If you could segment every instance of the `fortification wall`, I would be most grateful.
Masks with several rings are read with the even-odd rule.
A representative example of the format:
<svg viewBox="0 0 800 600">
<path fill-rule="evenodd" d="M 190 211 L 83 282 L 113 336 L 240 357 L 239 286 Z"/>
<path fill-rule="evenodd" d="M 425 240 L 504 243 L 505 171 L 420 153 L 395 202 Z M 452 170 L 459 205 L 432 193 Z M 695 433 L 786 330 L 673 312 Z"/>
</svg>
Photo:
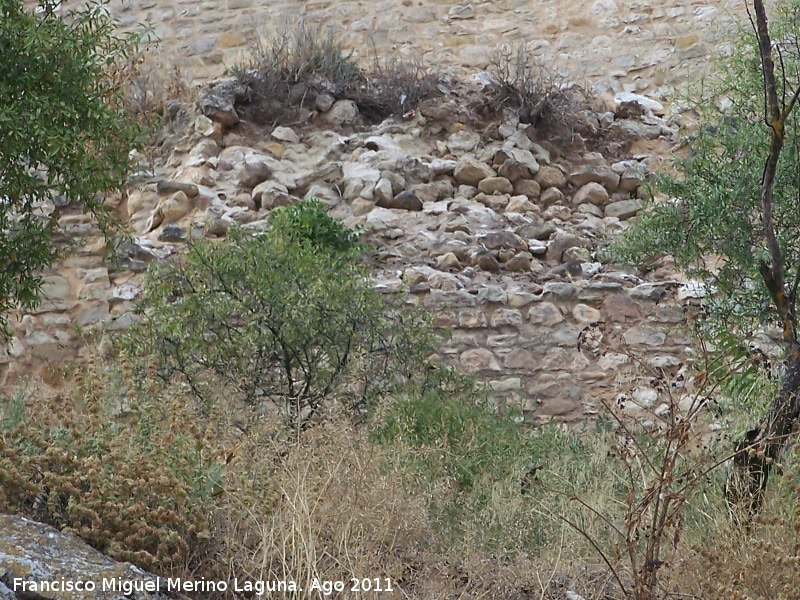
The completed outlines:
<svg viewBox="0 0 800 600">
<path fill-rule="evenodd" d="M 596 412 L 604 400 L 615 401 L 622 389 L 638 395 L 634 403 L 655 402 L 656 392 L 622 349 L 629 348 L 651 365 L 677 375 L 691 340 L 681 325 L 695 289 L 667 275 L 644 281 L 595 262 L 592 253 L 603 238 L 621 229 L 638 208 L 631 203 L 631 164 L 615 164 L 589 152 L 565 158 L 533 147 L 512 121 L 501 140 L 482 139 L 452 118 L 445 123 L 418 115 L 414 121 L 358 135 L 322 131 L 272 132 L 272 140 L 246 140 L 235 131 L 224 134 L 205 117 L 198 117 L 193 133 L 176 148 L 157 178 L 196 187 L 190 206 L 150 233 L 144 225 L 170 202 L 175 189 L 142 183 L 119 208 L 139 237 L 125 269 L 112 271 L 103 259 L 104 244 L 85 215 L 66 215 L 61 222 L 77 242 L 75 251 L 46 274 L 41 307 L 15 321 L 12 341 L 0 350 L 0 386 L 32 373 L 58 386 L 58 367 L 94 351 L 94 330 L 110 334 L 129 326 L 145 263 L 179 251 L 181 244 L 164 235 L 167 224 L 201 232 L 214 219 L 259 227 L 269 212 L 254 207 L 253 197 L 265 193 L 241 182 L 249 165 L 263 161 L 291 196 L 295 180 L 330 182 L 332 164 L 338 171 L 338 217 L 351 224 L 363 223 L 385 248 L 386 267 L 375 274 L 381 291 L 410 289 L 419 303 L 433 312 L 437 326 L 451 328 L 454 336 L 441 350 L 442 359 L 489 380 L 499 402 L 521 406 L 531 418 L 577 419 Z M 367 1 L 225 0 L 188 1 L 114 0 L 114 10 L 126 29 L 148 23 L 161 40 L 153 55 L 167 67 L 174 63 L 199 80 L 221 75 L 246 47 L 248 33 L 293 16 L 338 30 L 346 43 L 365 58 L 371 52 L 421 52 L 426 62 L 475 72 L 485 67 L 496 44 L 522 40 L 567 79 L 583 78 L 604 91 L 634 90 L 665 101 L 703 66 L 717 35 L 714 28 L 733 19 L 725 11 L 739 2 L 608 0 L 585 2 L 503 0 L 467 3 L 400 0 Z M 456 165 L 476 161 L 496 185 L 494 157 L 500 147 L 537 155 L 535 180 L 508 193 L 458 181 Z M 379 182 L 358 179 L 365 173 L 381 175 L 387 164 L 406 180 L 405 187 L 425 201 L 421 212 L 376 208 Z M 677 123 L 651 116 L 651 124 L 622 124 L 644 132 L 634 163 L 646 164 L 677 139 Z M 608 124 L 619 118 L 597 115 Z"/>
<path fill-rule="evenodd" d="M 492 50 L 501 44 L 523 42 L 563 79 L 579 82 L 589 81 L 603 91 L 619 91 L 625 87 L 664 96 L 703 66 L 718 39 L 715 29 L 732 22 L 734 15 L 744 10 L 743 3 L 735 0 L 574 0 L 488 0 L 468 2 L 453 0 L 165 0 L 112 0 L 110 7 L 125 31 L 149 27 L 158 43 L 152 54 L 164 68 L 176 64 L 191 78 L 206 79 L 221 75 L 246 52 L 248 37 L 296 18 L 330 29 L 364 60 L 390 53 L 421 56 L 425 63 L 477 71 L 488 66 Z"/>
</svg>

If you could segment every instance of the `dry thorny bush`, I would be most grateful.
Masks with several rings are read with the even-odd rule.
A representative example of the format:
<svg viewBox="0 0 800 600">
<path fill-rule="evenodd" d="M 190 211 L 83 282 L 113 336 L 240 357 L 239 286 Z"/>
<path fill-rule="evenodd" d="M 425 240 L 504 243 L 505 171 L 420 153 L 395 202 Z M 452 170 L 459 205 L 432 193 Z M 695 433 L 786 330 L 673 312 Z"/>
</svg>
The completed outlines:
<svg viewBox="0 0 800 600">
<path fill-rule="evenodd" d="M 298 23 L 285 22 L 283 26 L 267 32 L 255 32 L 250 37 L 249 60 L 233 68 L 234 74 L 249 91 L 248 106 L 244 107 L 253 119 L 260 122 L 285 121 L 299 118 L 304 110 L 314 109 L 317 96 L 327 95 L 331 100 L 350 99 L 358 105 L 361 114 L 370 122 L 377 122 L 389 116 L 401 116 L 423 100 L 437 95 L 438 73 L 434 70 L 424 68 L 420 61 L 401 59 L 395 56 L 381 59 L 376 52 L 370 69 L 363 69 L 352 52 L 345 51 L 330 29 L 315 28 L 302 21 Z"/>
<path fill-rule="evenodd" d="M 156 46 L 152 43 L 146 43 L 142 48 L 137 47 L 121 61 L 111 65 L 109 74 L 120 93 L 121 109 L 141 127 L 143 135 L 142 142 L 151 152 L 157 152 L 171 134 L 179 130 L 185 125 L 186 107 L 193 99 L 194 93 L 178 64 L 165 69 L 158 61 L 154 51 Z"/>
<path fill-rule="evenodd" d="M 627 348 L 624 352 L 633 368 L 618 375 L 618 384 L 631 388 L 613 403 L 603 402 L 608 421 L 605 436 L 597 436 L 596 452 L 607 457 L 597 459 L 602 468 L 587 475 L 565 469 L 563 464 L 550 465 L 543 479 L 551 494 L 541 508 L 550 518 L 561 520 L 579 538 L 570 540 L 573 556 L 583 541 L 583 554 L 598 556 L 608 575 L 602 586 L 584 586 L 579 597 L 648 600 L 667 598 L 790 598 L 797 588 L 800 548 L 795 537 L 800 525 L 796 517 L 798 487 L 794 482 L 793 467 L 782 465 L 785 476 L 770 493 L 771 503 L 764 514 L 743 526 L 738 506 L 729 505 L 725 490 L 736 451 L 730 441 L 749 415 L 727 411 L 725 393 L 748 384 L 750 393 L 757 393 L 747 367 L 749 359 L 743 351 L 740 359 L 730 361 L 730 354 L 714 352 L 703 344 L 703 351 L 676 371 L 657 370 Z M 650 374 L 643 382 L 640 373 Z"/>
<path fill-rule="evenodd" d="M 529 136 L 565 147 L 573 147 L 577 144 L 612 155 L 624 151 L 625 141 L 613 140 L 607 129 L 602 128 L 593 114 L 601 106 L 596 96 L 587 87 L 563 80 L 552 67 L 542 63 L 526 43 L 501 45 L 491 53 L 488 70 L 489 80 L 486 89 L 489 98 L 484 107 L 495 115 L 500 115 L 509 110 L 515 113 L 521 123 L 527 123 L 531 129 Z"/>
</svg>

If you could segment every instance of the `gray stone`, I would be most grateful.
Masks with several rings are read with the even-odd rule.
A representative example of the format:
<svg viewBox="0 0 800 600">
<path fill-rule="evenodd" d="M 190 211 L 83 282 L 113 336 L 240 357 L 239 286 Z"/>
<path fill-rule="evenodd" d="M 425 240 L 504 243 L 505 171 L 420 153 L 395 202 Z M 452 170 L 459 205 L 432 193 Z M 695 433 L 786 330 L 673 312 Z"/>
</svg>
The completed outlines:
<svg viewBox="0 0 800 600">
<path fill-rule="evenodd" d="M 461 263 L 456 255 L 452 252 L 448 252 L 444 254 L 437 257 L 437 264 L 438 268 L 443 269 L 455 269 L 460 270 L 462 267 Z"/>
<path fill-rule="evenodd" d="M 521 308 L 527 305 L 536 300 L 539 297 L 529 292 L 516 292 L 508 294 L 508 305 L 515 308 Z"/>
<path fill-rule="evenodd" d="M 482 328 L 486 327 L 487 323 L 486 314 L 483 309 L 477 308 L 467 308 L 459 311 L 458 314 L 458 322 L 460 327 L 468 329 Z"/>
<path fill-rule="evenodd" d="M 602 315 L 600 311 L 585 304 L 577 304 L 573 309 L 572 313 L 574 318 L 580 323 L 585 324 L 591 324 L 599 322 L 602 318 Z"/>
<path fill-rule="evenodd" d="M 509 202 L 506 206 L 506 213 L 518 213 L 522 214 L 530 212 L 534 212 L 537 210 L 534 204 L 524 195 L 518 195 L 510 198 Z"/>
<path fill-rule="evenodd" d="M 561 231 L 559 231 L 549 243 L 546 255 L 546 260 L 553 262 L 561 262 L 563 259 L 564 251 L 573 247 L 583 247 L 587 245 L 586 241 L 573 234 Z"/>
<path fill-rule="evenodd" d="M 172 224 L 165 226 L 158 237 L 159 241 L 168 242 L 184 242 L 187 238 L 187 232 L 185 228 Z"/>
<path fill-rule="evenodd" d="M 446 143 L 449 150 L 452 154 L 459 155 L 473 150 L 477 147 L 481 140 L 481 137 L 478 133 L 471 131 L 465 129 L 454 133 L 449 136 Z"/>
<path fill-rule="evenodd" d="M 267 180 L 255 186 L 252 192 L 252 197 L 255 207 L 259 209 L 270 210 L 277 207 L 283 206 L 287 206 L 293 203 L 296 199 L 288 193 L 287 188 L 281 184 L 275 181 Z"/>
<path fill-rule="evenodd" d="M 323 113 L 328 112 L 334 104 L 335 100 L 334 96 L 327 93 L 323 93 L 318 95 L 315 99 L 315 105 L 318 110 Z"/>
<path fill-rule="evenodd" d="M 622 353 L 610 352 L 606 352 L 598 361 L 598 367 L 604 371 L 617 371 L 622 366 L 629 363 L 631 361 L 630 357 Z"/>
<path fill-rule="evenodd" d="M 597 183 L 601 185 L 608 191 L 616 191 L 619 185 L 620 180 L 620 176 L 614 172 L 611 168 L 606 165 L 584 165 L 572 171 L 568 177 L 568 181 L 573 185 L 577 187 L 581 187 L 591 182 Z"/>
<path fill-rule="evenodd" d="M 541 367 L 545 372 L 566 371 L 574 371 L 578 372 L 583 371 L 589 366 L 589 361 L 581 352 L 574 348 L 569 349 L 557 347 L 549 349 L 540 361 Z"/>
<path fill-rule="evenodd" d="M 462 157 L 454 171 L 454 177 L 459 184 L 464 184 L 476 187 L 482 180 L 496 175 L 489 165 L 467 156 L 468 157 Z"/>
<path fill-rule="evenodd" d="M 198 195 L 199 191 L 197 186 L 193 184 L 169 180 L 160 180 L 157 184 L 157 192 L 162 195 L 173 194 L 180 191 L 184 193 L 188 197 L 192 198 Z"/>
<path fill-rule="evenodd" d="M 643 110 L 648 111 L 655 115 L 660 116 L 664 115 L 664 106 L 659 102 L 653 99 L 638 94 L 627 92 L 622 92 L 615 95 L 614 100 L 615 105 L 619 106 L 624 103 L 634 103 L 640 106 Z"/>
<path fill-rule="evenodd" d="M 507 326 L 518 327 L 522 325 L 522 315 L 518 310 L 512 309 L 497 309 L 492 315 L 490 319 L 490 323 L 492 327 L 500 327 Z"/>
<path fill-rule="evenodd" d="M 629 160 L 620 161 L 611 165 L 612 170 L 616 173 L 620 175 L 620 180 L 619 191 L 625 193 L 630 193 L 635 191 L 646 177 L 646 169 L 645 165 L 637 161 Z"/>
<path fill-rule="evenodd" d="M 606 189 L 598 183 L 594 182 L 589 182 L 581 187 L 574 195 L 572 202 L 575 205 L 579 205 L 585 203 L 589 203 L 600 206 L 605 204 L 609 199 L 609 195 Z"/>
<path fill-rule="evenodd" d="M 476 255 L 474 264 L 483 271 L 492 272 L 499 272 L 501 269 L 501 265 L 495 256 L 490 252 L 481 252 Z"/>
<path fill-rule="evenodd" d="M 561 170 L 552 166 L 542 166 L 534 178 L 535 181 L 544 189 L 553 187 L 558 188 L 562 188 L 567 184 L 567 179 Z"/>
<path fill-rule="evenodd" d="M 492 352 L 487 349 L 479 348 L 465 351 L 459 357 L 460 364 L 464 367 L 474 371 L 498 371 L 502 370 L 500 365 L 497 359 Z"/>
<path fill-rule="evenodd" d="M 501 393 L 504 392 L 510 392 L 520 390 L 522 386 L 520 378 L 514 377 L 516 378 L 508 378 L 501 380 L 490 381 L 489 384 L 493 391 Z"/>
<path fill-rule="evenodd" d="M 546 222 L 541 222 L 522 226 L 517 231 L 518 235 L 526 239 L 543 241 L 548 240 L 556 232 L 556 228 L 552 223 Z"/>
<path fill-rule="evenodd" d="M 508 168 L 519 172 L 523 178 L 529 178 L 539 173 L 540 167 L 535 157 L 530 151 L 523 149 L 511 147 L 511 148 L 506 147 L 496 153 L 493 158 L 493 163 L 497 168 L 511 160 L 512 162 Z M 520 170 L 512 164 L 515 163 L 524 167 L 525 171 Z"/>
<path fill-rule="evenodd" d="M 421 211 L 423 207 L 423 202 L 414 192 L 407 190 L 400 193 L 390 200 L 379 198 L 376 205 L 382 208 L 412 211 Z"/>
<path fill-rule="evenodd" d="M 245 99 L 248 93 L 245 87 L 239 83 L 238 79 L 234 77 L 229 77 L 212 82 L 198 97 L 197 103 L 202 113 L 213 121 L 219 122 L 222 126 L 227 127 L 234 125 L 239 122 L 239 117 L 235 107 L 237 101 Z"/>
<path fill-rule="evenodd" d="M 239 183 L 242 187 L 252 189 L 272 176 L 272 171 L 268 165 L 256 155 L 248 153 L 243 164 L 239 166 L 237 177 Z"/>
<path fill-rule="evenodd" d="M 487 177 L 479 182 L 478 186 L 478 190 L 486 194 L 511 194 L 513 191 L 513 186 L 511 182 L 504 177 Z"/>
<path fill-rule="evenodd" d="M 423 204 L 437 202 L 440 198 L 440 194 L 442 190 L 440 187 L 433 183 L 422 183 L 411 186 L 408 190 L 410 192 L 420 200 Z"/>
<path fill-rule="evenodd" d="M 495 211 L 501 211 L 506 207 L 510 199 L 509 194 L 491 194 L 491 195 L 480 192 L 475 196 L 474 200 Z"/>
<path fill-rule="evenodd" d="M 274 129 L 271 134 L 272 137 L 277 140 L 289 143 L 300 143 L 300 139 L 293 129 L 287 127 L 279 126 Z"/>
<path fill-rule="evenodd" d="M 602 220 L 604 214 L 603 210 L 600 207 L 587 202 L 580 205 L 577 210 L 578 214 L 587 214 Z M 602 225 L 602 221 L 600 224 Z"/>
<path fill-rule="evenodd" d="M 82 310 L 78 313 L 76 321 L 79 326 L 86 326 L 107 321 L 110 319 L 108 303 L 104 302 L 98 305 L 89 307 Z"/>
<path fill-rule="evenodd" d="M 541 356 L 529 350 L 521 349 L 514 349 L 504 358 L 503 366 L 508 369 L 519 370 L 531 373 L 541 369 Z"/>
<path fill-rule="evenodd" d="M 527 196 L 530 199 L 538 198 L 541 194 L 541 188 L 540 184 L 533 180 L 523 179 L 524 180 L 519 180 L 514 183 L 513 192 L 515 194 Z"/>
<path fill-rule="evenodd" d="M 635 140 L 650 140 L 659 138 L 662 134 L 662 128 L 657 125 L 646 124 L 638 120 L 628 119 L 617 119 L 609 127 L 610 130 L 628 139 Z"/>
<path fill-rule="evenodd" d="M 631 345 L 661 346 L 666 342 L 666 333 L 647 326 L 640 326 L 629 329 L 623 336 L 625 342 Z"/>
<path fill-rule="evenodd" d="M 529 180 L 532 176 L 529 167 L 518 161 L 510 158 L 496 167 L 498 174 L 513 183 L 522 180 Z"/>
<path fill-rule="evenodd" d="M 533 259 L 533 255 L 529 252 L 525 251 L 516 254 L 504 264 L 504 268 L 508 271 L 515 272 L 528 272 L 531 270 Z"/>
<path fill-rule="evenodd" d="M 606 297 L 603 303 L 603 311 L 607 319 L 611 321 L 621 322 L 638 319 L 641 315 L 637 304 L 629 297 L 625 294 L 621 293 L 614 293 Z"/>
<path fill-rule="evenodd" d="M 324 116 L 325 120 L 332 125 L 340 127 L 353 124 L 359 119 L 359 111 L 355 102 L 347 99 L 342 99 L 335 102 L 330 109 Z"/>
<path fill-rule="evenodd" d="M 557 187 L 551 187 L 544 190 L 539 197 L 540 204 L 546 207 L 553 205 L 560 204 L 564 201 L 564 194 Z"/>
<path fill-rule="evenodd" d="M 42 283 L 40 293 L 41 302 L 39 308 L 40 311 L 49 310 L 62 310 L 67 308 L 67 302 L 71 295 L 71 285 L 68 279 L 61 275 L 50 275 L 42 278 Z"/>
<path fill-rule="evenodd" d="M 114 561 L 91 547 L 74 535 L 60 532 L 49 526 L 15 516 L 0 515 L 0 586 L 0 593 L 11 599 L 34 598 L 41 600 L 110 600 L 123 597 L 122 590 L 104 590 L 101 581 L 110 580 L 138 583 L 144 591 L 133 590 L 123 596 L 135 600 L 166 600 L 168 595 L 157 591 L 157 577 L 131 564 Z M 39 588 L 32 590 L 30 584 L 56 581 L 90 581 L 95 583 L 95 591 L 78 591 L 66 593 L 61 591 L 49 591 Z M 26 592 L 12 592 L 14 579 L 28 583 Z M 3 586 L 8 592 L 2 591 Z"/>
<path fill-rule="evenodd" d="M 562 313 L 555 304 L 548 302 L 542 302 L 532 306 L 528 312 L 527 316 L 530 323 L 538 324 L 546 326 L 551 326 L 564 320 Z"/>
<path fill-rule="evenodd" d="M 660 355 L 648 358 L 645 360 L 651 367 L 659 369 L 666 369 L 680 366 L 682 363 L 677 357 L 669 355 Z"/>
<path fill-rule="evenodd" d="M 548 294 L 555 296 L 556 298 L 563 299 L 569 298 L 575 294 L 575 287 L 573 284 L 565 282 L 552 281 L 544 284 L 543 289 L 543 294 L 547 295 Z"/>
<path fill-rule="evenodd" d="M 547 416 L 565 416 L 580 410 L 580 403 L 578 400 L 574 399 L 559 397 L 550 399 L 542 403 L 542 405 L 538 412 L 540 415 Z M 559 388 L 563 391 L 563 387 L 559 384 Z M 573 388 L 577 390 L 580 388 Z"/>
<path fill-rule="evenodd" d="M 495 250 L 503 248 L 508 248 L 520 251 L 528 251 L 528 244 L 518 235 L 510 231 L 494 231 L 480 237 L 478 241 L 489 250 Z"/>
<path fill-rule="evenodd" d="M 605 217 L 615 217 L 621 220 L 626 220 L 636 215 L 641 208 L 641 203 L 637 200 L 624 200 L 609 204 L 605 208 Z"/>
</svg>

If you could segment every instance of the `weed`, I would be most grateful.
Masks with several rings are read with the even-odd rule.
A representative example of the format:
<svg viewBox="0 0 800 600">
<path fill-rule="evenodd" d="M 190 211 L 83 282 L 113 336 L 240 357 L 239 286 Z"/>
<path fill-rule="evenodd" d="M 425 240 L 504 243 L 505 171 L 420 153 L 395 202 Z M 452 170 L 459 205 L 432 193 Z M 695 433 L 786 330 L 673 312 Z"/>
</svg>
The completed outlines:
<svg viewBox="0 0 800 600">
<path fill-rule="evenodd" d="M 302 21 L 296 24 L 289 23 L 270 32 L 252 35 L 249 46 L 250 59 L 233 68 L 234 75 L 250 94 L 246 105 L 242 107 L 244 114 L 258 122 L 290 121 L 297 118 L 304 110 L 314 110 L 316 98 L 325 95 L 329 100 L 348 99 L 355 101 L 362 115 L 370 122 L 378 122 L 390 116 L 401 116 L 423 100 L 437 95 L 437 72 L 424 69 L 419 61 L 405 60 L 395 57 L 382 59 L 375 55 L 371 70 L 362 68 L 352 52 L 345 51 L 331 31 L 313 28 Z"/>
</svg>

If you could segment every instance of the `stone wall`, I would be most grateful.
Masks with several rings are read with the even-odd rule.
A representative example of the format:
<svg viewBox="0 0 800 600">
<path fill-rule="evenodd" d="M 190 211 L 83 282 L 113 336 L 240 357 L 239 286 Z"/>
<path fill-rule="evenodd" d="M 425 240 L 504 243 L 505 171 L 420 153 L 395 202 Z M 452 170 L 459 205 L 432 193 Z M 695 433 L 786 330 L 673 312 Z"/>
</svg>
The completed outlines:
<svg viewBox="0 0 800 600">
<path fill-rule="evenodd" d="M 330 28 L 360 57 L 369 61 L 374 54 L 422 55 L 425 64 L 463 68 L 475 73 L 488 65 L 492 51 L 502 43 L 527 42 L 532 52 L 555 70 L 559 77 L 581 83 L 589 81 L 602 91 L 646 91 L 652 96 L 664 98 L 686 82 L 688 75 L 703 65 L 718 39 L 715 29 L 732 21 L 730 11 L 742 13 L 744 3 L 734 0 L 579 0 L 572 2 L 561 0 L 349 0 L 113 0 L 111 7 L 125 29 L 150 28 L 159 44 L 152 51 L 164 68 L 177 63 L 190 78 L 205 79 L 221 75 L 241 57 L 254 30 L 267 30 L 292 18 L 302 18 L 310 24 Z"/>
<path fill-rule="evenodd" d="M 57 387 L 57 367 L 94 350 L 91 332 L 110 334 L 132 323 L 131 307 L 147 262 L 170 256 L 192 235 L 222 235 L 232 221 L 256 229 L 265 224 L 270 207 L 308 194 L 327 198 L 336 217 L 351 225 L 363 224 L 382 248 L 375 286 L 384 293 L 406 290 L 434 314 L 436 326 L 452 329 L 452 339 L 441 349 L 441 359 L 488 380 L 499 403 L 523 407 L 529 419 L 577 419 L 597 412 L 603 400 L 652 404 L 658 397 L 627 352 L 676 376 L 690 342 L 682 328 L 683 304 L 697 294 L 695 287 L 666 275 L 646 281 L 597 261 L 596 252 L 608 236 L 618 233 L 640 205 L 630 196 L 653 156 L 640 151 L 668 152 L 678 133 L 676 121 L 665 119 L 659 104 L 640 98 L 647 106 L 642 120 L 631 120 L 611 111 L 588 116 L 599 126 L 635 133 L 640 152 L 631 160 L 614 162 L 590 151 L 566 155 L 529 140 L 525 124 L 511 118 L 494 137 L 483 137 L 455 118 L 464 112 L 454 99 L 435 110 L 420 110 L 414 119 L 357 133 L 341 119 L 351 108 L 344 99 L 299 131 L 228 129 L 201 114 L 167 160 L 115 207 L 137 236 L 116 269 L 103 261 L 103 243 L 83 214 L 65 215 L 61 222 L 76 243 L 74 252 L 46 275 L 40 309 L 15 321 L 13 338 L 0 353 L 0 385 L 9 385 L 21 375 L 38 374 Z M 138 0 L 115 6 L 127 27 L 145 20 L 164 38 L 158 50 L 165 61 L 184 62 L 199 78 L 217 74 L 244 42 L 243 31 L 259 20 L 279 20 L 289 13 L 340 28 L 351 46 L 362 48 L 371 34 L 382 47 L 423 49 L 428 61 L 478 69 L 486 66 L 486 50 L 501 41 L 524 38 L 570 67 L 572 76 L 581 70 L 604 89 L 647 89 L 649 97 L 662 97 L 702 62 L 714 37 L 710 24 L 724 22 L 724 4 L 600 0 L 582 3 L 501 1 L 460 4 L 453 2 L 273 2 L 262 6 L 252 0 L 158 3 Z M 413 198 L 417 206 L 394 206 Z"/>
</svg>

